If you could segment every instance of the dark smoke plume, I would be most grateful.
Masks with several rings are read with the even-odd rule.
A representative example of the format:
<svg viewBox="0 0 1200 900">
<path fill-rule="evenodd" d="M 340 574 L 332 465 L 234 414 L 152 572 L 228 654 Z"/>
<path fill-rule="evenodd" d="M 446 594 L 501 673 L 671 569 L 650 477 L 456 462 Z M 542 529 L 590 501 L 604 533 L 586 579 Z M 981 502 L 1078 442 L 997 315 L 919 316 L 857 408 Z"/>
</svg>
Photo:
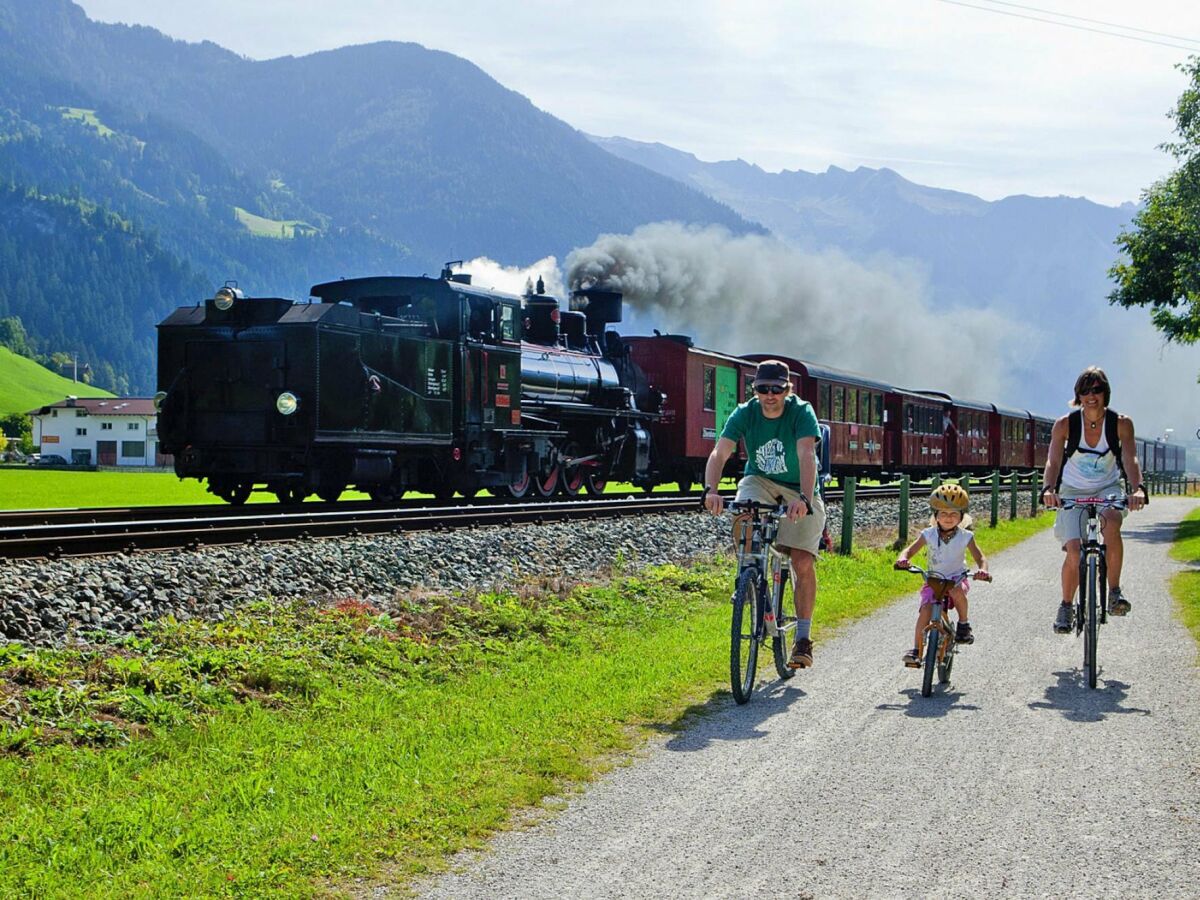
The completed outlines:
<svg viewBox="0 0 1200 900">
<path fill-rule="evenodd" d="M 1006 396 L 1015 348 L 1032 348 L 1029 328 L 990 311 L 930 309 L 924 278 L 913 264 L 883 258 L 867 266 L 835 251 L 804 253 L 769 236 L 735 236 L 718 227 L 695 228 L 670 222 L 642 226 L 629 235 L 602 235 L 592 246 L 573 251 L 565 261 L 570 288 L 601 284 L 623 292 L 628 303 L 656 322 L 659 329 L 691 334 L 699 345 L 732 353 L 777 353 L 867 374 L 904 386 L 937 388 L 970 397 Z M 1031 349 L 1016 351 L 1025 365 Z"/>
</svg>

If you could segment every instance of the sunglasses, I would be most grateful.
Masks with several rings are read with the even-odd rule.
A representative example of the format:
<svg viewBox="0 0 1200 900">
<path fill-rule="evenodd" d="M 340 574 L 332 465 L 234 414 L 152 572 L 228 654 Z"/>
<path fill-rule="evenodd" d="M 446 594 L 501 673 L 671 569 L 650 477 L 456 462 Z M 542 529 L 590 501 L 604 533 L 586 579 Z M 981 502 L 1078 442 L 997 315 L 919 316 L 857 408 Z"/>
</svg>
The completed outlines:
<svg viewBox="0 0 1200 900">
<path fill-rule="evenodd" d="M 1098 395 L 1103 395 L 1104 389 L 1099 386 L 1094 385 L 1082 388 L 1079 392 L 1079 396 Z"/>
<path fill-rule="evenodd" d="M 784 386 L 774 385 L 757 385 L 753 387 L 757 393 L 762 394 L 781 395 L 788 389 Z"/>
</svg>

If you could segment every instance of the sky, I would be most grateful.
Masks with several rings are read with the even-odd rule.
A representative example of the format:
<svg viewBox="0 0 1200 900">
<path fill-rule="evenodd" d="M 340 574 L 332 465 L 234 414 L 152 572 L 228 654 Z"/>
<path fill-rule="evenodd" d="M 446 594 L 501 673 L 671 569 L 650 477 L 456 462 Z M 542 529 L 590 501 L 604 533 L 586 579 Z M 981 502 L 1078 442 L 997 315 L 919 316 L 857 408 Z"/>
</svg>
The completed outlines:
<svg viewBox="0 0 1200 900">
<path fill-rule="evenodd" d="M 545 111 L 588 133 L 664 143 L 708 160 L 741 158 L 767 170 L 887 167 L 918 183 L 966 191 L 990 200 L 1014 194 L 1083 196 L 1110 205 L 1137 200 L 1142 190 L 1171 170 L 1173 161 L 1157 147 L 1172 136 L 1168 114 L 1187 82 L 1175 66 L 1200 50 L 1200 4 L 1192 0 L 1031 0 L 1021 3 L 992 0 L 675 0 L 587 3 L 528 0 L 512 4 L 473 0 L 149 0 L 77 0 L 91 18 L 149 26 L 184 41 L 209 40 L 252 59 L 304 54 L 379 40 L 410 41 L 465 57 Z"/>
</svg>

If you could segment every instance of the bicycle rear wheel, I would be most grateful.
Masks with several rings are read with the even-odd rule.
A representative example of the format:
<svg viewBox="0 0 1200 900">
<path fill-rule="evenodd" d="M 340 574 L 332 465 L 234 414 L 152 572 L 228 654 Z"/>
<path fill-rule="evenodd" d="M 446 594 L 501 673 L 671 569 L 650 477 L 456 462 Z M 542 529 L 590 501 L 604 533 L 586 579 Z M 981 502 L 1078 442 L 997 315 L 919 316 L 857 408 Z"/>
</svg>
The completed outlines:
<svg viewBox="0 0 1200 900">
<path fill-rule="evenodd" d="M 746 568 L 739 574 L 732 600 L 730 659 L 730 679 L 733 697 L 740 706 L 750 699 L 755 682 L 756 667 L 762 618 L 762 605 L 759 587 L 758 571 L 754 568 Z"/>
<path fill-rule="evenodd" d="M 1089 688 L 1096 688 L 1097 684 L 1098 667 L 1097 648 L 1099 622 L 1097 605 L 1098 575 L 1096 557 L 1093 555 L 1088 557 L 1086 568 L 1086 587 L 1087 595 L 1085 607 L 1084 652 L 1084 668 Z"/>
<path fill-rule="evenodd" d="M 925 658 L 921 694 L 925 697 L 931 696 L 934 674 L 937 668 L 938 656 L 938 651 L 941 639 L 941 632 L 936 629 L 930 629 L 927 633 L 926 637 Z"/>
<path fill-rule="evenodd" d="M 792 679 L 796 671 L 787 666 L 790 655 L 790 644 L 795 632 L 794 624 L 788 628 L 788 618 L 784 615 L 783 610 L 789 571 L 789 566 L 785 564 L 780 566 L 778 586 L 772 586 L 772 605 L 776 627 L 780 630 L 772 638 L 772 648 L 775 667 L 780 680 Z"/>
<path fill-rule="evenodd" d="M 940 684 L 945 684 L 949 682 L 956 651 L 957 642 L 949 637 L 944 637 L 945 645 L 942 657 L 938 664 L 938 679 Z"/>
</svg>

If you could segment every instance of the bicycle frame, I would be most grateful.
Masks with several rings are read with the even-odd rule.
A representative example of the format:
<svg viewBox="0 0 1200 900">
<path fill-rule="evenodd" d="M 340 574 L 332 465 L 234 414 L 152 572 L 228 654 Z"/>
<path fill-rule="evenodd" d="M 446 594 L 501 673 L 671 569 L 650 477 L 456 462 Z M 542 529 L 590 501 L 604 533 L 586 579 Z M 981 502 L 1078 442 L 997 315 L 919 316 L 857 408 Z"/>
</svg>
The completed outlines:
<svg viewBox="0 0 1200 900">
<path fill-rule="evenodd" d="M 1073 606 L 1073 615 L 1076 634 L 1084 633 L 1084 672 L 1090 689 L 1097 687 L 1098 671 L 1098 627 L 1107 622 L 1107 572 L 1106 549 L 1102 539 L 1101 511 L 1105 509 L 1125 509 L 1127 498 L 1114 494 L 1107 497 L 1065 498 L 1060 501 L 1060 507 L 1065 511 L 1081 508 L 1085 510 L 1087 519 L 1086 533 L 1081 540 L 1079 571 L 1079 584 Z"/>
<path fill-rule="evenodd" d="M 731 599 L 733 614 L 731 625 L 731 683 L 735 700 L 740 704 L 747 702 L 754 688 L 758 648 L 771 641 L 776 669 L 781 679 L 788 679 L 794 673 L 786 666 L 790 644 L 788 636 L 796 627 L 795 618 L 783 615 L 783 603 L 787 581 L 791 576 L 790 555 L 774 546 L 780 519 L 786 512 L 786 505 L 770 506 L 754 501 L 735 501 L 727 506 L 734 513 L 733 534 L 738 564 L 736 587 Z"/>
<path fill-rule="evenodd" d="M 931 572 L 911 564 L 904 570 L 921 575 L 934 594 L 933 612 L 929 622 L 923 630 L 918 648 L 918 658 L 925 658 L 922 686 L 922 696 L 931 696 L 933 675 L 936 668 L 940 683 L 948 683 L 957 644 L 955 628 L 948 615 L 954 604 L 949 590 L 969 575 L 965 570 L 954 577 L 946 577 L 943 573 Z"/>
<path fill-rule="evenodd" d="M 760 641 L 795 630 L 794 620 L 780 627 L 784 589 L 791 572 L 790 554 L 777 548 L 774 543 L 778 531 L 779 519 L 786 511 L 786 506 L 765 507 L 752 500 L 750 509 L 739 513 L 734 520 L 735 542 L 739 574 L 747 568 L 754 568 L 759 572 L 763 584 L 769 584 L 769 603 L 763 614 L 764 633 L 759 636 Z M 735 502 L 728 505 L 731 510 L 738 511 L 743 505 Z M 740 524 L 741 540 L 737 540 Z"/>
</svg>

